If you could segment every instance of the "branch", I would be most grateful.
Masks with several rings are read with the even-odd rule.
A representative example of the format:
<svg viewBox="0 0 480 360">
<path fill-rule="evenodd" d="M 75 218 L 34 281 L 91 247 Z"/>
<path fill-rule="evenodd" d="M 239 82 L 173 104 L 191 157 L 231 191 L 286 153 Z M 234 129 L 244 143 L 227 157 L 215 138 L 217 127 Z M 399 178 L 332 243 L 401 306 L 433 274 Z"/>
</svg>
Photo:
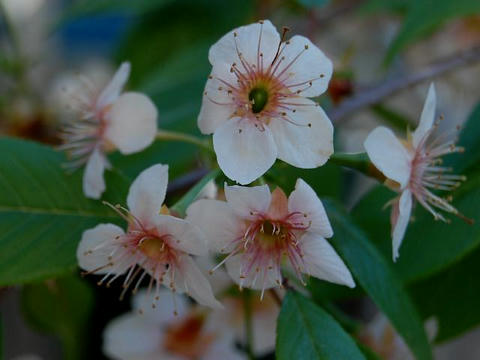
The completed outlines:
<svg viewBox="0 0 480 360">
<path fill-rule="evenodd" d="M 476 63 L 480 61 L 480 45 L 453 55 L 447 57 L 437 61 L 424 69 L 416 73 L 395 79 L 390 80 L 378 85 L 362 91 L 359 95 L 346 100 L 339 106 L 329 111 L 329 116 L 332 121 L 337 122 L 356 111 L 365 107 L 379 103 L 385 98 L 390 96 L 395 93 L 404 89 L 415 85 L 424 81 L 443 74 L 461 67 L 467 66 Z"/>
</svg>

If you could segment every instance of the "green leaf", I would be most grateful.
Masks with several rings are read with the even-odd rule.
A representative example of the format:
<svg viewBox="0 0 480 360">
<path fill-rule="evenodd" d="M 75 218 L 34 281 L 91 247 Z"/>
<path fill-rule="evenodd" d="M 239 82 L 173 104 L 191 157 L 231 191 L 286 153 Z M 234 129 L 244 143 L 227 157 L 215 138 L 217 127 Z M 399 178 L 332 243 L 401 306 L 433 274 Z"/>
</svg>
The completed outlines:
<svg viewBox="0 0 480 360">
<path fill-rule="evenodd" d="M 220 173 L 220 169 L 214 169 L 207 174 L 179 200 L 176 204 L 171 207 L 172 212 L 174 212 L 182 216 L 184 216 L 187 208 L 197 197 L 206 185 L 209 182 L 215 179 Z"/>
<path fill-rule="evenodd" d="M 307 8 L 318 8 L 323 7 L 329 4 L 330 2 L 330 0 L 298 0 L 299 3 L 303 6 Z"/>
<path fill-rule="evenodd" d="M 61 341 L 63 346 L 64 358 L 68 360 L 80 360 L 86 358 L 85 350 L 88 339 L 88 326 L 94 302 L 93 291 L 87 284 L 77 277 L 69 276 L 54 280 L 25 286 L 22 290 L 21 301 L 24 315 L 29 323 L 38 331 L 44 332 L 56 335 Z"/>
<path fill-rule="evenodd" d="M 333 360 L 344 359 L 354 360 L 359 359 L 365 359 L 353 340 L 329 314 L 298 293 L 289 291 L 283 302 L 277 325 L 276 356 L 277 360 L 304 359 L 312 360 L 329 359 Z"/>
<path fill-rule="evenodd" d="M 115 222 L 119 219 L 111 210 L 99 201 L 89 200 L 84 197 L 82 189 L 82 170 L 68 176 L 60 166 L 66 161 L 62 154 L 46 146 L 20 140 L 1 138 L 0 143 L 0 153 L 5 155 L 0 157 L 0 185 L 2 192 L 0 199 L 0 285 L 9 285 L 27 282 L 60 275 L 76 267 L 75 251 L 83 231 L 101 222 Z M 129 183 L 117 173 L 107 172 L 107 191 L 103 198 L 114 203 L 124 203 Z"/>
<path fill-rule="evenodd" d="M 422 315 L 426 319 L 434 315 L 438 321 L 439 329 L 435 342 L 443 342 L 459 335 L 467 331 L 480 324 L 480 309 L 478 302 L 480 295 L 480 283 L 478 279 L 480 278 L 480 249 L 478 248 L 466 257 L 460 262 L 450 267 L 430 278 L 426 280 L 416 283 L 410 288 L 410 292 L 418 307 Z"/>
<path fill-rule="evenodd" d="M 357 282 L 385 314 L 419 360 L 432 359 L 432 353 L 419 316 L 400 279 L 385 259 L 369 241 L 365 235 L 352 221 L 348 214 L 330 201 L 326 201 L 325 205 L 334 231 L 334 236 L 331 241 L 353 274 Z"/>
<path fill-rule="evenodd" d="M 480 103 L 478 103 L 469 116 L 461 131 L 457 145 L 465 148 L 465 152 L 461 154 L 454 154 L 445 159 L 445 163 L 449 166 L 453 166 L 455 173 L 463 173 L 474 168 L 480 168 Z"/>
<path fill-rule="evenodd" d="M 414 0 L 409 0 L 407 14 L 402 27 L 390 46 L 387 52 L 385 63 L 390 63 L 397 53 L 411 43 L 430 33 L 437 28 L 453 18 L 466 16 L 480 13 L 480 2 L 469 0 L 424 0 L 420 1 Z"/>
<path fill-rule="evenodd" d="M 455 262 L 480 245 L 480 222 L 478 218 L 478 212 L 480 200 L 480 176 L 476 176 L 461 186 L 453 195 L 454 200 L 451 204 L 468 217 L 474 217 L 474 224 L 470 225 L 452 215 L 448 216 L 452 220 L 451 224 L 434 220 L 432 215 L 418 205 L 410 223 L 400 249 L 400 256 L 395 265 L 396 270 L 406 283 L 426 277 L 445 268 Z M 367 233 L 370 239 L 391 263 L 390 209 L 383 209 L 386 203 L 397 195 L 382 186 L 378 186 L 365 196 L 355 207 L 352 212 L 355 219 Z"/>
</svg>

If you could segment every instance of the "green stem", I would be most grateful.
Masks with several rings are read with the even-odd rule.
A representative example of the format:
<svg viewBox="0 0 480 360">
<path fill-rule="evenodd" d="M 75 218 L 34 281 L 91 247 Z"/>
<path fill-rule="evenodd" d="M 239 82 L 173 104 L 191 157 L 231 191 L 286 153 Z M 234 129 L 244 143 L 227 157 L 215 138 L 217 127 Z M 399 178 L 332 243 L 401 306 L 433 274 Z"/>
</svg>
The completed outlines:
<svg viewBox="0 0 480 360">
<path fill-rule="evenodd" d="M 368 157 L 367 153 L 335 153 L 330 157 L 329 161 L 341 166 L 356 170 L 368 176 L 376 179 L 381 182 L 384 182 L 386 178 L 371 162 Z"/>
<path fill-rule="evenodd" d="M 195 136 L 183 133 L 171 131 L 163 130 L 159 130 L 157 133 L 156 138 L 160 140 L 185 142 L 188 143 L 193 144 L 211 152 L 213 152 L 213 149 L 209 142 Z"/>
<path fill-rule="evenodd" d="M 254 360 L 255 358 L 253 352 L 253 337 L 252 314 L 251 291 L 247 289 L 243 289 L 244 316 L 245 326 L 246 351 L 249 360 Z"/>
</svg>

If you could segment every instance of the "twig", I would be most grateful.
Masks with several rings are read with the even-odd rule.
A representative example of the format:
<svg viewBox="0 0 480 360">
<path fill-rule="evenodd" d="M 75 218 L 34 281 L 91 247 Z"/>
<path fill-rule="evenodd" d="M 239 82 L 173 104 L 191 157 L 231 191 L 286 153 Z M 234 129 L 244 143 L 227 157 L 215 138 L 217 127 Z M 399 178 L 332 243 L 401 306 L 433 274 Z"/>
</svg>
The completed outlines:
<svg viewBox="0 0 480 360">
<path fill-rule="evenodd" d="M 348 115 L 362 108 L 379 103 L 385 98 L 399 91 L 440 75 L 464 66 L 470 65 L 480 61 L 480 45 L 477 46 L 437 61 L 424 69 L 416 73 L 395 79 L 390 80 L 378 85 L 362 91 L 359 95 L 344 101 L 337 107 L 328 112 L 331 120 L 338 123 L 339 120 L 344 118 Z"/>
</svg>

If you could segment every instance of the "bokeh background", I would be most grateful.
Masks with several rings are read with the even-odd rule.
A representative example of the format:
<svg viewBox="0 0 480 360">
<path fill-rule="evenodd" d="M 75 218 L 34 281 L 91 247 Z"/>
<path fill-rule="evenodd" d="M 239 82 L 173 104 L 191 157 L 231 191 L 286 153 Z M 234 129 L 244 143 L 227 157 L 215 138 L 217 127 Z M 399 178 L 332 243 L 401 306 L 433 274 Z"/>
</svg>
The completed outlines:
<svg viewBox="0 0 480 360">
<path fill-rule="evenodd" d="M 210 69 L 207 57 L 209 46 L 232 28 L 268 17 L 278 28 L 288 26 L 291 34 L 306 35 L 333 60 L 335 72 L 327 94 L 319 99 L 335 123 L 336 150 L 352 152 L 362 151 L 362 144 L 369 131 L 382 122 L 403 133 L 408 124 L 414 127 L 419 117 L 429 82 L 435 80 L 438 97 L 438 109 L 444 116 L 441 129 L 461 124 L 470 116 L 480 98 L 480 2 L 476 0 L 287 0 L 88 0 L 78 1 L 56 0 L 0 0 L 0 135 L 20 137 L 54 145 L 58 144 L 57 130 L 60 123 L 67 115 L 65 88 L 77 80 L 77 73 L 85 74 L 99 84 L 106 82 L 122 60 L 132 62 L 132 74 L 127 87 L 149 94 L 158 107 L 160 128 L 199 134 L 196 124 L 203 88 Z M 9 360 L 27 354 L 50 360 L 63 359 L 65 352 L 84 356 L 79 358 L 102 359 L 101 346 L 103 328 L 110 319 L 129 309 L 128 299 L 119 303 L 117 292 L 95 286 L 95 279 L 81 279 L 76 275 L 73 281 L 0 288 L 0 303 L 4 359 Z M 144 152 L 125 157 L 113 153 L 111 161 L 133 179 L 146 166 L 159 162 L 173 163 L 169 178 L 178 180 L 179 191 L 198 175 L 204 174 L 205 165 L 193 145 L 156 143 Z M 283 184 L 289 191 L 298 175 L 313 183 L 319 195 L 335 197 L 351 208 L 374 183 L 365 177 L 327 165 L 314 173 L 276 166 L 272 171 L 282 174 Z M 479 321 L 472 320 L 435 347 L 437 359 L 480 359 L 480 331 L 474 328 Z M 368 300 L 356 299 L 341 302 L 346 311 L 368 323 L 374 317 L 375 308 Z M 60 286 L 68 296 L 53 297 L 48 294 L 48 286 Z M 460 298 L 456 306 L 463 307 L 462 298 L 479 295 L 480 289 L 471 288 L 471 292 Z M 33 309 L 41 309 L 41 317 Z"/>
</svg>

